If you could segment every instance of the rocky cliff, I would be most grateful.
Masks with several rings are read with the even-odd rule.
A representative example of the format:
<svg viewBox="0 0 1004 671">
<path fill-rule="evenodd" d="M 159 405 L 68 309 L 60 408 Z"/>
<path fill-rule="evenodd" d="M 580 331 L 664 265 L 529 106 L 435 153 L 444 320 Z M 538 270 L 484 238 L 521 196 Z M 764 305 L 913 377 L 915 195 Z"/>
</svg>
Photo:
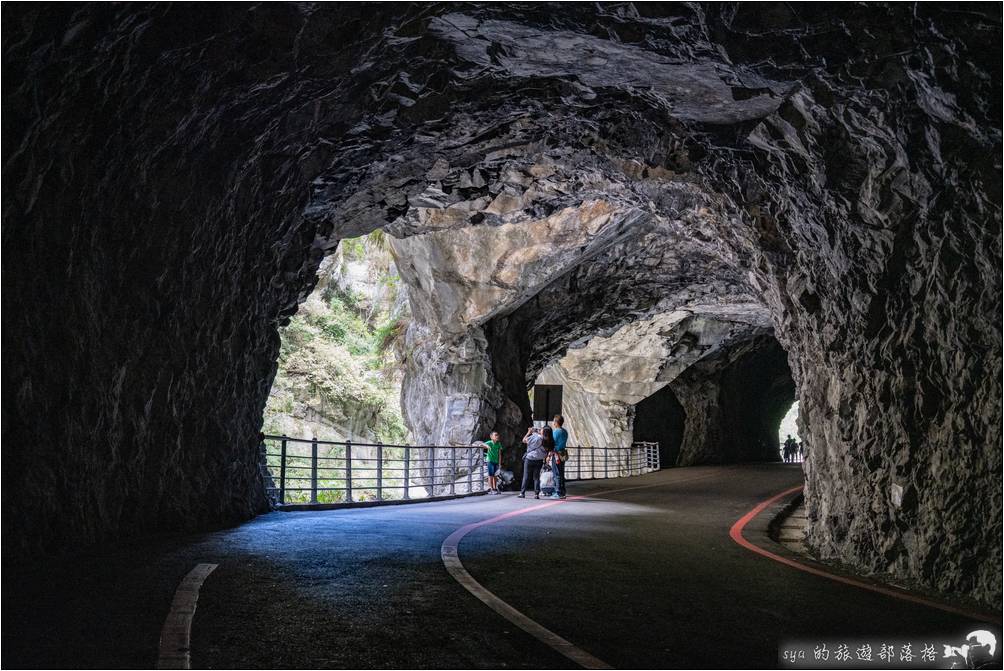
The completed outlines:
<svg viewBox="0 0 1004 671">
<path fill-rule="evenodd" d="M 401 274 L 416 290 L 405 388 L 427 394 L 403 408 L 417 435 L 461 442 L 495 424 L 511 435 L 528 415 L 525 386 L 571 346 L 668 309 L 760 303 L 766 310 L 798 386 L 802 435 L 812 448 L 806 466 L 810 545 L 821 555 L 991 602 L 1001 595 L 1001 524 L 1001 24 L 998 6 L 785 4 L 449 5 L 217 5 L 4 5 L 3 339 L 4 553 L 20 556 L 137 532 L 230 524 L 266 508 L 254 444 L 279 353 L 277 332 L 311 291 L 321 258 L 341 240 L 381 228 L 397 238 Z M 459 246 L 491 246 L 504 232 L 506 253 L 465 257 Z M 44 458 L 9 446 L 43 445 Z"/>
</svg>

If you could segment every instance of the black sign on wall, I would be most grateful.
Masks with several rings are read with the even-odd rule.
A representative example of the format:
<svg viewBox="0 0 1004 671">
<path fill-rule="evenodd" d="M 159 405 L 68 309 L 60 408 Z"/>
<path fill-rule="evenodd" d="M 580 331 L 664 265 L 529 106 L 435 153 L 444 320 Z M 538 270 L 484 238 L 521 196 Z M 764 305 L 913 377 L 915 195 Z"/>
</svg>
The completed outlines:
<svg viewBox="0 0 1004 671">
<path fill-rule="evenodd" d="M 533 399 L 533 421 L 550 421 L 556 414 L 561 414 L 562 400 L 562 385 L 541 385 L 539 384 L 534 386 Z"/>
</svg>

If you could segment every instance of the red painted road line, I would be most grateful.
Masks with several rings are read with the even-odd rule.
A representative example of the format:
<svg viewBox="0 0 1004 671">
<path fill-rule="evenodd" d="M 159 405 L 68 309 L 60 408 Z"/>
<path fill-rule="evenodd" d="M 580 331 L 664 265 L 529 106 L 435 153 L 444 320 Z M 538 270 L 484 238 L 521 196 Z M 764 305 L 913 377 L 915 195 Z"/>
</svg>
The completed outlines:
<svg viewBox="0 0 1004 671">
<path fill-rule="evenodd" d="M 199 563 L 183 579 L 175 593 L 170 611 L 163 626 L 159 646 L 158 669 L 190 669 L 190 633 L 200 589 L 205 579 L 219 565 L 207 563 Z"/>
<path fill-rule="evenodd" d="M 742 533 L 745 527 L 766 508 L 782 498 L 799 491 L 803 488 L 801 485 L 781 492 L 760 503 L 734 523 L 730 530 L 730 537 L 739 545 L 757 554 L 795 569 L 834 581 L 894 598 L 977 620 L 1000 623 L 1001 619 L 1000 615 L 992 616 L 937 602 L 911 593 L 880 585 L 868 583 L 860 580 L 827 572 L 823 570 L 774 553 L 747 540 Z"/>
<path fill-rule="evenodd" d="M 533 512 L 572 501 L 626 491 L 665 486 L 713 477 L 719 473 L 710 473 L 701 476 L 653 484 L 625 487 L 569 497 L 564 500 L 554 500 L 515 510 L 462 526 L 449 535 L 443 542 L 441 548 L 441 558 L 448 572 L 463 587 L 497 613 L 515 625 L 582 667 L 589 669 L 609 669 L 613 667 L 561 637 L 510 605 L 479 583 L 464 567 L 459 556 L 459 544 L 466 535 L 478 528 L 517 516 Z"/>
</svg>

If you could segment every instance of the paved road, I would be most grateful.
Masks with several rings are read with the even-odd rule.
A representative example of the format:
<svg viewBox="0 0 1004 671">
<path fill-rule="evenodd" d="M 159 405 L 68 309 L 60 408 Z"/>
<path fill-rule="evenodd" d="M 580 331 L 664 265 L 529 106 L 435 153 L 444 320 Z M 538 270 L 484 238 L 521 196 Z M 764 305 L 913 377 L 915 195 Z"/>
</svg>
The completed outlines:
<svg viewBox="0 0 1004 671">
<path fill-rule="evenodd" d="M 272 513 L 235 529 L 196 536 L 164 538 L 32 567 L 6 567 L 3 574 L 3 667 L 150 667 L 155 663 L 160 628 L 179 580 L 199 561 L 220 564 L 203 586 L 193 626 L 192 663 L 198 668 L 269 667 L 464 667 L 569 668 L 571 662 L 499 616 L 463 589 L 445 570 L 440 557 L 441 542 L 459 526 L 536 504 L 509 495 L 446 502 L 310 513 Z M 674 469 L 638 478 L 571 484 L 569 493 L 589 495 L 624 487 L 641 487 L 567 502 L 509 518 L 473 531 L 460 543 L 460 556 L 469 572 L 492 592 L 596 657 L 618 668 L 715 667 L 774 667 L 779 640 L 958 634 L 973 621 L 808 575 L 750 553 L 729 539 L 729 526 L 760 501 L 801 481 L 798 466 L 764 466 Z M 748 536 L 766 545 L 767 512 L 751 524 Z"/>
</svg>

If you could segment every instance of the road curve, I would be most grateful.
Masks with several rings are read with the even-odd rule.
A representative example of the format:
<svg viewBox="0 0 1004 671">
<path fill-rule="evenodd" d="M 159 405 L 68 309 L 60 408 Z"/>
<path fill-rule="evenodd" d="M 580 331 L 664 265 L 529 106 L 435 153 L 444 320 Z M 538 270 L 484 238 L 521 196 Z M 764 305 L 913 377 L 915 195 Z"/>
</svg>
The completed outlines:
<svg viewBox="0 0 1004 671">
<path fill-rule="evenodd" d="M 577 648 L 615 668 L 775 667 L 780 640 L 956 635 L 973 620 L 808 574 L 752 553 L 729 538 L 730 527 L 758 503 L 801 481 L 798 466 L 762 466 L 674 469 L 632 479 L 574 483 L 568 489 L 579 499 L 520 513 L 540 503 L 511 495 L 403 506 L 304 513 L 272 513 L 234 529 L 115 548 L 67 561 L 4 569 L 4 614 L 16 609 L 23 616 L 3 624 L 3 666 L 150 667 L 156 662 L 159 633 L 180 579 L 198 563 L 219 564 L 203 585 L 191 629 L 193 668 L 394 668 L 572 668 L 575 663 L 486 606 L 448 573 L 441 560 L 442 542 L 464 526 L 473 525 L 455 544 L 464 569 L 491 594 Z M 744 533 L 756 543 L 771 543 L 752 523 Z"/>
</svg>

